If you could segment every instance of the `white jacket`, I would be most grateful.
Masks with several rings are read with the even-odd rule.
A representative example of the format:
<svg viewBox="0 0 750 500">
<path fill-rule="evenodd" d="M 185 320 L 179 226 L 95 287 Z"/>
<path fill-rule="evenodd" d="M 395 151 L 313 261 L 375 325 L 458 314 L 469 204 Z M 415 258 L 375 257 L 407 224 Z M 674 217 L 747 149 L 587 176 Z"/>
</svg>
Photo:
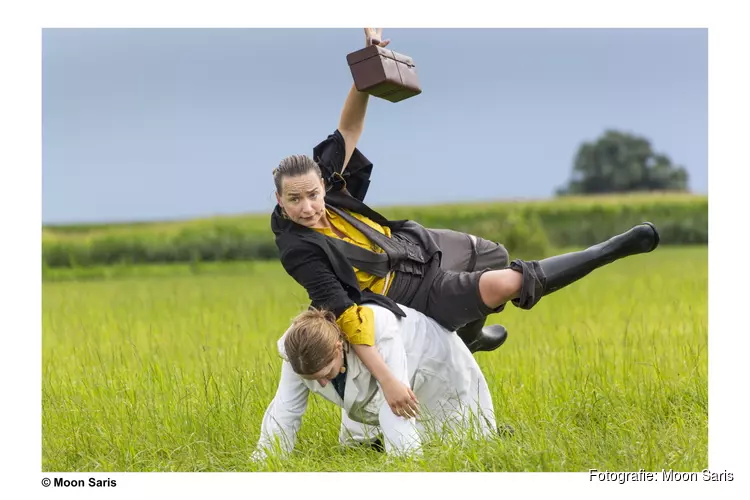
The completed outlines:
<svg viewBox="0 0 750 500">
<path fill-rule="evenodd" d="M 331 383 L 323 387 L 316 381 L 306 380 L 294 373 L 284 350 L 285 333 L 278 342 L 279 352 L 284 359 L 277 393 L 265 412 L 255 458 L 263 458 L 278 437 L 281 452 L 288 453 L 293 449 L 310 391 L 343 408 L 353 421 L 381 427 L 387 453 L 421 452 L 421 432 L 440 426 L 440 432 L 474 428 L 484 435 L 491 435 L 497 432 L 491 398 L 484 376 L 469 350 L 456 334 L 445 329 L 432 319 L 411 308 L 400 306 L 406 314 L 406 318 L 399 318 L 386 309 L 374 304 L 367 304 L 374 311 L 375 345 L 394 376 L 411 387 L 420 403 L 420 415 L 417 420 L 398 417 L 393 414 L 384 397 L 377 381 L 351 349 L 346 352 L 348 367 L 343 401 Z"/>
</svg>

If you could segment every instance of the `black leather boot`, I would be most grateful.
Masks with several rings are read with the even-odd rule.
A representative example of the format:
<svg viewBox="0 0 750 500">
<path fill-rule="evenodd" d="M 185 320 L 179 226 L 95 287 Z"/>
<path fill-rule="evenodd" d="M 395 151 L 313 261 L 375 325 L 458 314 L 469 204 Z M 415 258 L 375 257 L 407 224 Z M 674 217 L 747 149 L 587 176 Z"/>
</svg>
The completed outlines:
<svg viewBox="0 0 750 500">
<path fill-rule="evenodd" d="M 658 246 L 660 238 L 655 226 L 649 222 L 645 222 L 632 228 L 628 231 L 582 251 L 560 255 L 538 261 L 539 265 L 546 276 L 546 284 L 544 288 L 544 296 L 552 293 L 582 278 L 594 270 L 622 258 L 633 255 L 651 252 Z"/>
<path fill-rule="evenodd" d="M 484 326 L 485 318 L 474 321 L 458 329 L 457 334 L 469 349 L 472 353 L 480 351 L 492 351 L 500 347 L 507 340 L 507 330 L 501 325 L 492 325 Z"/>
</svg>

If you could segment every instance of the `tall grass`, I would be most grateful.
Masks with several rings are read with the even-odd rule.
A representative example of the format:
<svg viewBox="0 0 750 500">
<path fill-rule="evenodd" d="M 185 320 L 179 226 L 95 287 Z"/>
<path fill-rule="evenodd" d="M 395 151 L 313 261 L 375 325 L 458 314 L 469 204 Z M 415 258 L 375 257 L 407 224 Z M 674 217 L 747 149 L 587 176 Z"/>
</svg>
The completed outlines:
<svg viewBox="0 0 750 500">
<path fill-rule="evenodd" d="M 491 320 L 504 323 L 511 333 L 507 344 L 495 352 L 476 354 L 490 385 L 498 420 L 516 428 L 515 436 L 482 441 L 471 439 L 457 443 L 448 437 L 428 443 L 423 457 L 415 460 L 393 459 L 369 449 L 344 449 L 338 446 L 339 409 L 318 398 L 311 398 L 294 455 L 289 459 L 256 464 L 249 460 L 257 440 L 263 412 L 275 393 L 280 364 L 274 345 L 294 315 L 309 304 L 305 292 L 275 263 L 261 263 L 229 274 L 131 278 L 103 281 L 43 283 L 43 471 L 578 471 L 592 468 L 616 470 L 658 469 L 699 470 L 707 466 L 707 254 L 706 247 L 665 248 L 616 263 L 543 300 L 530 312 L 511 307 Z"/>
</svg>

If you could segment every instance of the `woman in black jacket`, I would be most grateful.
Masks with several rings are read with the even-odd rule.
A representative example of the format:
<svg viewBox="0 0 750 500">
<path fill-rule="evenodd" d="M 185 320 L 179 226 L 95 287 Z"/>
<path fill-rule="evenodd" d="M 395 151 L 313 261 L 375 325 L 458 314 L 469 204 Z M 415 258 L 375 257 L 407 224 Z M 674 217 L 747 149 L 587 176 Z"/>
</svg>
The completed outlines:
<svg viewBox="0 0 750 500">
<path fill-rule="evenodd" d="M 395 414 L 406 417 L 417 415 L 419 405 L 411 390 L 397 381 L 373 346 L 372 312 L 364 305 L 369 302 L 380 304 L 402 317 L 399 303 L 418 310 L 434 319 L 450 331 L 473 327 L 474 337 L 463 338 L 468 345 L 475 341 L 489 351 L 504 341 L 504 331 L 481 330 L 481 326 L 488 315 L 501 310 L 508 301 L 523 309 L 530 309 L 544 296 L 572 283 L 599 267 L 630 255 L 653 251 L 660 238 L 652 223 L 641 224 L 624 233 L 585 250 L 536 261 L 515 260 L 507 266 L 507 254 L 501 246 L 482 240 L 482 244 L 503 268 L 472 270 L 467 263 L 476 258 L 472 237 L 460 233 L 429 230 L 410 220 L 390 221 L 363 203 L 373 166 L 356 147 L 363 129 L 369 94 L 358 92 L 353 85 L 345 102 L 337 130 L 313 149 L 313 157 L 296 155 L 285 158 L 274 172 L 277 202 L 271 220 L 282 264 L 288 274 L 306 289 L 314 307 L 332 311 L 356 353 L 380 383 L 384 394 Z M 389 44 L 373 29 L 365 29 L 367 43 Z"/>
</svg>

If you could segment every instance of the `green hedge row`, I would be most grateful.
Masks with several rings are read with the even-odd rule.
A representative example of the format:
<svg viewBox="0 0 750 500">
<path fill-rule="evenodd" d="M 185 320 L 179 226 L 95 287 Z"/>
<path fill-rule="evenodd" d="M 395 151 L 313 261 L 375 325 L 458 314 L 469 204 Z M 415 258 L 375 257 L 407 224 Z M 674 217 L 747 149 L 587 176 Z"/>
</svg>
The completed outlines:
<svg viewBox="0 0 750 500">
<path fill-rule="evenodd" d="M 591 245 L 624 231 L 636 224 L 647 220 L 654 223 L 660 231 L 661 241 L 665 244 L 706 244 L 708 240 L 708 198 L 703 196 L 662 194 L 625 196 L 560 198 L 548 201 L 466 205 L 430 208 L 416 207 L 407 210 L 403 209 L 383 210 L 384 215 L 394 218 L 410 217 L 429 227 L 445 227 L 477 234 L 481 232 L 491 239 L 504 240 L 503 228 L 506 219 L 516 217 L 523 219 L 538 219 L 550 243 L 555 247 Z"/>
<path fill-rule="evenodd" d="M 676 195 L 639 195 L 633 196 L 583 198 L 564 198 L 535 202 L 485 203 L 428 207 L 393 207 L 379 209 L 385 216 L 394 219 L 407 218 L 415 220 L 428 227 L 455 229 L 503 243 L 513 254 L 529 258 L 537 258 L 548 254 L 553 247 L 587 246 L 619 233 L 640 222 L 648 220 L 658 226 L 663 244 L 704 244 L 708 242 L 708 201 L 706 196 Z M 270 228 L 270 215 L 258 215 L 165 223 L 89 226 L 43 227 L 43 265 L 50 268 L 155 263 L 237 261 L 275 259 L 278 255 Z"/>
</svg>

